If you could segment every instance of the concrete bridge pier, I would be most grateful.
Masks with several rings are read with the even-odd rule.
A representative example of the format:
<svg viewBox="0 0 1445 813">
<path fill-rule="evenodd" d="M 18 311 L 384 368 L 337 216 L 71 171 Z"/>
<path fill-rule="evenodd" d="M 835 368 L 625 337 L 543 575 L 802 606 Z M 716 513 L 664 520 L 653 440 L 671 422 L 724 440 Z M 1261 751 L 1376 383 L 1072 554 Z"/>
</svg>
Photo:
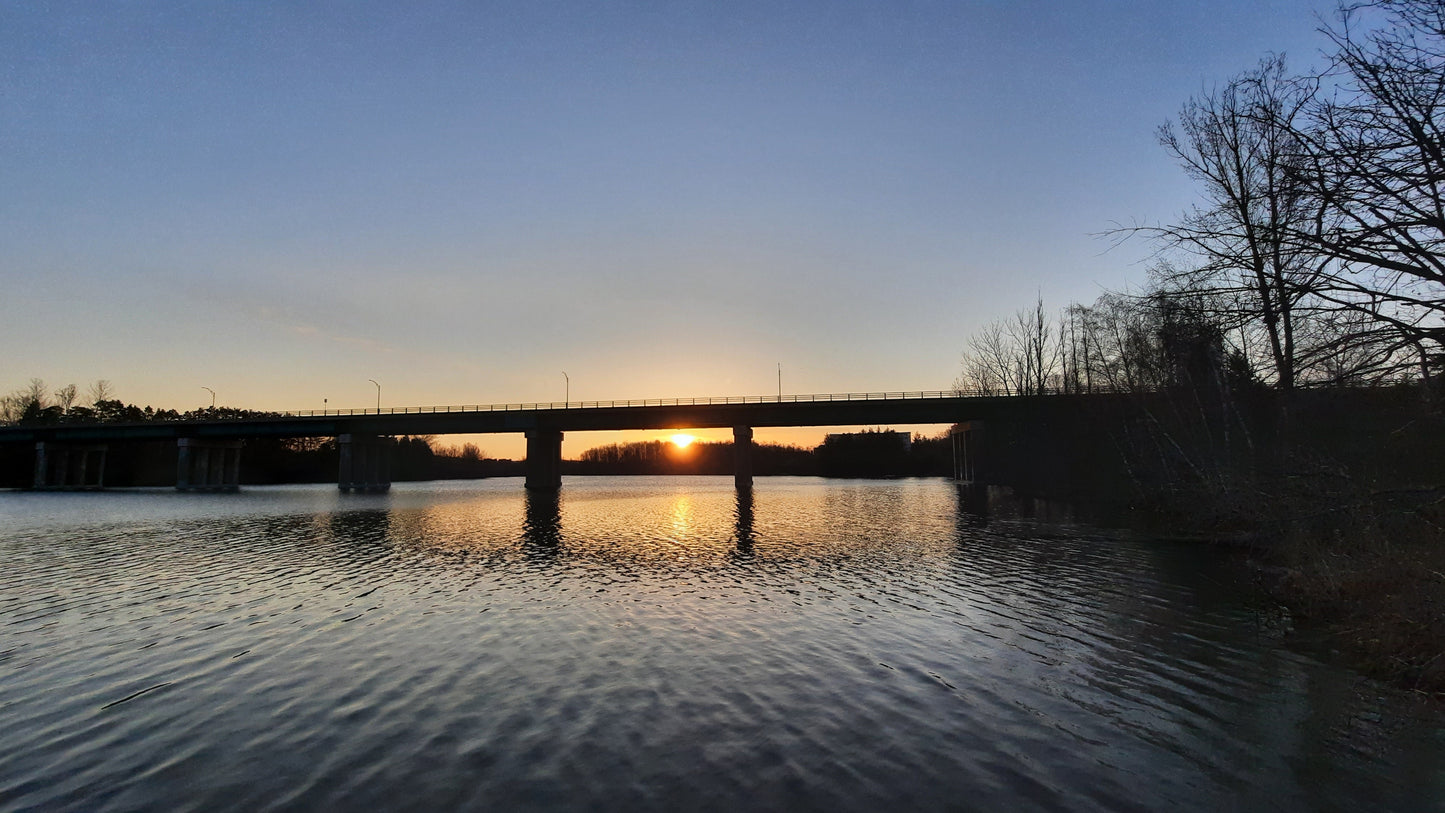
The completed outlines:
<svg viewBox="0 0 1445 813">
<path fill-rule="evenodd" d="M 83 445 L 38 441 L 36 445 L 33 488 L 39 490 L 97 490 L 102 488 L 107 446 L 102 444 Z"/>
<path fill-rule="evenodd" d="M 392 438 L 373 435 L 353 434 L 342 434 L 337 437 L 339 457 L 338 487 L 342 492 L 379 493 L 389 491 L 391 484 L 391 461 L 393 446 Z"/>
<path fill-rule="evenodd" d="M 984 484 L 989 481 L 989 473 L 987 469 L 984 455 L 985 443 L 985 430 L 984 423 L 980 421 L 969 421 L 954 425 L 949 432 L 952 444 L 953 472 L 953 479 L 959 482 Z"/>
<path fill-rule="evenodd" d="M 733 444 L 735 488 L 744 490 L 751 489 L 753 482 L 753 429 L 749 426 L 734 426 L 733 431 Z"/>
<path fill-rule="evenodd" d="M 233 492 L 239 490 L 239 474 L 242 440 L 219 441 L 190 438 L 178 438 L 177 443 L 178 451 L 176 489 L 182 491 Z"/>
<path fill-rule="evenodd" d="M 563 434 L 560 430 L 544 429 L 535 429 L 526 431 L 525 487 L 529 489 L 542 490 L 558 490 L 561 484 L 561 449 Z"/>
</svg>

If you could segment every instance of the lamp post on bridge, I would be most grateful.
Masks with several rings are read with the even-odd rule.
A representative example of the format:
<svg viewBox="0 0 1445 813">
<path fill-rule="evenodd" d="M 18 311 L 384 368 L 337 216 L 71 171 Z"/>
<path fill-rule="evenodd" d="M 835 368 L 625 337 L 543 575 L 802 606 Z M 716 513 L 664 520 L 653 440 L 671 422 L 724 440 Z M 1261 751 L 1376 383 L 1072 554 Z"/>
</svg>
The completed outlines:
<svg viewBox="0 0 1445 813">
<path fill-rule="evenodd" d="M 211 409 L 214 410 L 216 403 L 216 394 L 214 390 L 210 388 L 205 386 L 201 386 L 202 389 L 206 390 L 210 393 L 212 398 L 211 405 Z"/>
<path fill-rule="evenodd" d="M 780 361 L 777 365 L 778 398 L 778 402 L 782 401 L 781 371 L 781 364 Z"/>
<path fill-rule="evenodd" d="M 368 379 L 368 381 L 374 384 L 377 390 L 377 412 L 380 413 L 381 405 L 381 386 L 375 379 Z"/>
<path fill-rule="evenodd" d="M 564 409 L 569 408 L 570 406 L 570 379 L 565 371 L 562 372 L 564 379 Z"/>
</svg>

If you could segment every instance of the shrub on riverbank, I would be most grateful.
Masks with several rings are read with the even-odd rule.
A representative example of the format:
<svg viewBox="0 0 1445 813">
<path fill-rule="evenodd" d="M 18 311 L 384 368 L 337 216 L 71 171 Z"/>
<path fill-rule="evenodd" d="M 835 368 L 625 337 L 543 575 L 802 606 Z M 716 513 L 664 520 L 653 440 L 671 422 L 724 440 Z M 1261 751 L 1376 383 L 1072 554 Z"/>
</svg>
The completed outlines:
<svg viewBox="0 0 1445 813">
<path fill-rule="evenodd" d="M 1445 484 L 1445 419 L 1417 400 L 1390 411 L 1377 405 L 1362 413 L 1321 402 L 1301 412 L 1301 427 L 1285 454 L 1282 471 L 1249 479 L 1249 492 L 1239 489 L 1215 498 L 1199 492 L 1183 515 L 1227 538 L 1242 531 L 1254 542 L 1251 549 L 1268 596 L 1288 609 L 1297 622 L 1326 631 L 1342 653 L 1363 672 L 1404 687 L 1445 698 Z"/>
<path fill-rule="evenodd" d="M 1305 623 L 1324 625 L 1353 663 L 1371 675 L 1445 699 L 1445 490 L 1386 495 L 1334 512 L 1327 522 L 1302 522 L 1260 554 L 1272 577 L 1265 583 L 1269 594 Z"/>
</svg>

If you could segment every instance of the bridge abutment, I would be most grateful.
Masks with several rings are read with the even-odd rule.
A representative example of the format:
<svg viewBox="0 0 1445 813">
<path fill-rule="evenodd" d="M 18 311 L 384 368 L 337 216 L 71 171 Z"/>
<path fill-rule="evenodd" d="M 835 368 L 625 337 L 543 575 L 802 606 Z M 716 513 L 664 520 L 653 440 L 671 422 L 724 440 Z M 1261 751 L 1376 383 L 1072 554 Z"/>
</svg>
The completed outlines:
<svg viewBox="0 0 1445 813">
<path fill-rule="evenodd" d="M 391 485 L 391 461 L 393 446 L 392 438 L 372 435 L 354 434 L 337 435 L 339 458 L 338 488 L 343 492 L 378 493 L 389 491 Z"/>
<path fill-rule="evenodd" d="M 561 484 L 561 448 L 563 437 L 563 431 L 549 429 L 533 429 L 526 432 L 525 487 L 529 489 L 542 490 L 558 490 Z"/>
<path fill-rule="evenodd" d="M 751 489 L 753 482 L 753 429 L 749 426 L 734 426 L 733 431 L 733 447 L 735 487 L 739 489 Z"/>
<path fill-rule="evenodd" d="M 239 475 L 242 440 L 219 441 L 180 437 L 177 441 L 177 469 L 176 490 L 183 491 L 230 492 L 239 490 Z"/>
<path fill-rule="evenodd" d="M 33 488 L 39 490 L 94 490 L 103 488 L 107 446 L 103 444 L 74 444 L 40 441 L 36 442 Z"/>
</svg>

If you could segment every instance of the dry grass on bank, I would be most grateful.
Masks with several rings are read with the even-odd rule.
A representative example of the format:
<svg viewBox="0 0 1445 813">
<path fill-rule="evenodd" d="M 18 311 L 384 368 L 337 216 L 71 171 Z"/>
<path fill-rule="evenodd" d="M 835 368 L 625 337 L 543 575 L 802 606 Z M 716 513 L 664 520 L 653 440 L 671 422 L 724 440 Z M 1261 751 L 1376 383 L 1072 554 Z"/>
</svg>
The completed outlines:
<svg viewBox="0 0 1445 813">
<path fill-rule="evenodd" d="M 1389 682 L 1445 699 L 1445 495 L 1427 492 L 1415 495 L 1408 506 L 1395 499 L 1376 501 L 1370 510 L 1335 511 L 1328 523 L 1301 523 L 1268 548 L 1266 555 L 1276 575 L 1268 589 L 1300 622 L 1325 627 L 1340 648 L 1360 670 Z"/>
</svg>

